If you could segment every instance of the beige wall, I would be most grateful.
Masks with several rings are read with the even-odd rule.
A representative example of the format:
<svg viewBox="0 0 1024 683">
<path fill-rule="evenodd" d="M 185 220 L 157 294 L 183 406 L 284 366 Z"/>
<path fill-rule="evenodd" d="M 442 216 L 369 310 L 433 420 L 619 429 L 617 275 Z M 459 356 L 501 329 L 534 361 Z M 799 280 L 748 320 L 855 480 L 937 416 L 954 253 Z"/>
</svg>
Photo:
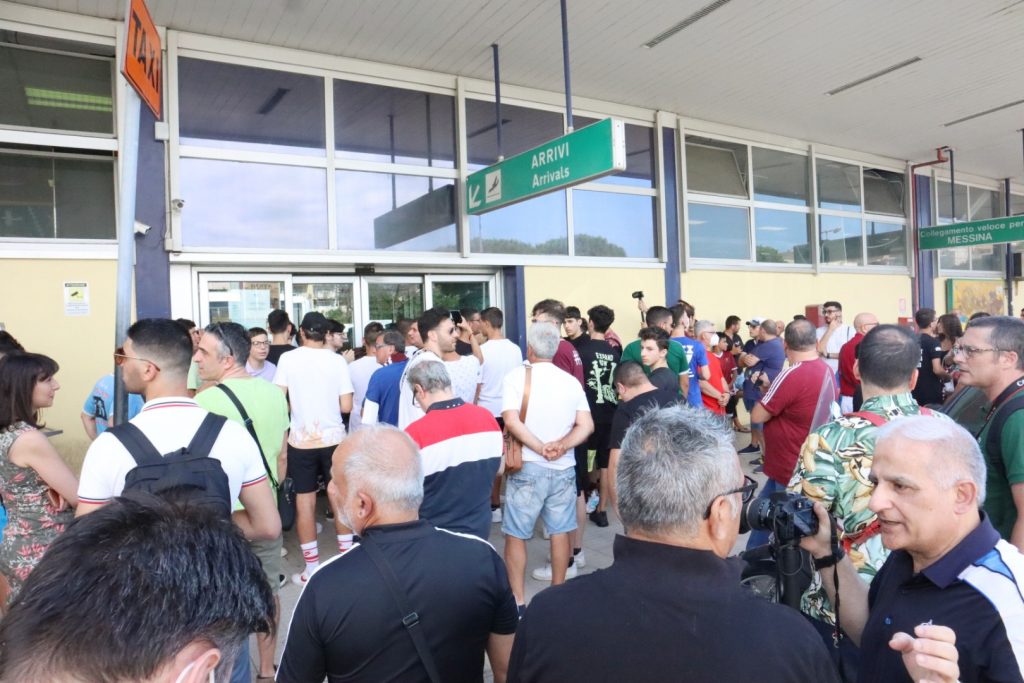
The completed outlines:
<svg viewBox="0 0 1024 683">
<path fill-rule="evenodd" d="M 739 315 L 745 322 L 756 315 L 789 322 L 794 314 L 804 314 L 806 304 L 822 304 L 825 300 L 837 300 L 843 305 L 845 321 L 852 323 L 853 317 L 860 312 L 873 312 L 883 322 L 895 323 L 900 316 L 912 316 L 912 292 L 910 276 L 900 275 L 825 273 L 815 275 L 803 273 L 694 270 L 681 275 L 682 297 L 695 306 L 698 318 L 710 320 L 721 327 L 729 314 Z M 740 335 L 746 334 L 742 327 Z"/>
<path fill-rule="evenodd" d="M 55 359 L 61 365 L 57 378 L 61 386 L 53 407 L 45 411 L 43 418 L 49 428 L 62 429 L 64 433 L 51 439 L 56 448 L 77 471 L 89 443 L 80 420 L 81 409 L 87 395 L 98 378 L 113 369 L 112 354 L 114 347 L 116 262 L 112 260 L 62 260 L 0 259 L 0 281 L 5 295 L 0 298 L 0 320 L 27 350 L 45 354 Z M 64 281 L 89 283 L 90 311 L 88 315 L 75 317 L 65 315 L 63 289 Z"/>
<path fill-rule="evenodd" d="M 632 339 L 640 326 L 640 318 L 636 303 L 629 295 L 634 291 L 643 290 L 649 303 L 662 303 L 665 290 L 663 269 L 540 267 L 525 267 L 524 272 L 525 314 L 529 315 L 531 306 L 544 298 L 555 298 L 567 305 L 577 306 L 585 315 L 588 308 L 600 304 L 607 305 L 615 311 L 616 320 L 612 328 L 626 341 Z"/>
</svg>

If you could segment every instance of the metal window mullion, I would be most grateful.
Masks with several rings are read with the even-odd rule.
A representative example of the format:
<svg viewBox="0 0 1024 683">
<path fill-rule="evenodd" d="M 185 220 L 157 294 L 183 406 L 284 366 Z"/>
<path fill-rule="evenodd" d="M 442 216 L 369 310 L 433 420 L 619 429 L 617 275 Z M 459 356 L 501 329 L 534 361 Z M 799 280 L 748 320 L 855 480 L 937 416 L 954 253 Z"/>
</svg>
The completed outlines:
<svg viewBox="0 0 1024 683">
<path fill-rule="evenodd" d="M 744 143 L 747 153 L 747 196 L 748 234 L 748 258 L 751 263 L 756 265 L 757 261 L 756 256 L 756 237 L 753 202 L 754 192 L 753 159 L 753 146 L 748 143 Z"/>
<path fill-rule="evenodd" d="M 456 213 L 457 239 L 458 252 L 462 257 L 467 258 L 471 255 L 471 239 L 469 217 L 463 197 L 466 180 L 469 174 L 468 165 L 468 146 L 466 112 L 465 104 L 466 96 L 465 79 L 461 76 L 456 79 L 455 112 L 456 169 L 456 177 L 454 197 Z"/>
<path fill-rule="evenodd" d="M 333 78 L 323 77 L 325 104 L 325 128 L 326 176 L 328 239 L 328 250 L 335 251 L 338 247 L 336 174 L 335 163 L 335 140 Z"/>
<path fill-rule="evenodd" d="M 808 146 L 809 168 L 809 200 L 811 228 L 811 266 L 814 273 L 819 275 L 821 266 L 820 259 L 820 235 L 818 205 L 818 190 L 816 170 L 816 157 L 815 148 L 813 144 Z"/>
<path fill-rule="evenodd" d="M 658 111 L 656 115 L 652 131 L 652 144 L 655 157 L 655 176 L 653 180 L 655 195 L 656 258 L 663 263 L 667 263 L 666 191 L 675 191 L 675 187 L 666 189 L 664 180 L 665 176 L 665 161 L 663 151 L 663 134 L 664 124 L 666 120 L 672 121 L 666 113 Z M 676 204 L 679 212 L 678 194 Z"/>
<path fill-rule="evenodd" d="M 857 163 L 859 181 L 860 197 L 861 202 L 860 209 L 861 234 L 862 248 L 862 261 L 861 266 L 865 268 L 868 264 L 867 229 L 867 221 L 865 211 L 865 203 L 866 199 L 864 191 L 864 167 Z"/>
<path fill-rule="evenodd" d="M 686 159 L 685 130 L 682 119 L 677 118 L 676 125 L 676 162 L 678 166 L 676 190 L 679 208 L 677 212 L 677 225 L 671 228 L 679 230 L 679 247 L 680 269 L 681 273 L 687 272 L 689 265 L 689 216 L 688 185 Z"/>
<path fill-rule="evenodd" d="M 167 75 L 167 117 L 169 138 L 168 145 L 169 166 L 168 171 L 168 181 L 167 214 L 169 218 L 169 245 L 172 251 L 181 251 L 183 242 L 181 220 L 181 212 L 170 208 L 170 200 L 180 197 L 181 150 L 180 145 L 180 121 L 178 75 L 178 31 L 167 31 L 167 62 L 165 71 Z"/>
</svg>

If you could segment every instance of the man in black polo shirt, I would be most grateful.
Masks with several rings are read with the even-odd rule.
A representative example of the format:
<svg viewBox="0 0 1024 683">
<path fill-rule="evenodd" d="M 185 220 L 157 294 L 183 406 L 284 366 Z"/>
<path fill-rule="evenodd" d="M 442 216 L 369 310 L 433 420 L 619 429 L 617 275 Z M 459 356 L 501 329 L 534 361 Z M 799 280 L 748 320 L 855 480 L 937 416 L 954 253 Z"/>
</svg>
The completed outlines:
<svg viewBox="0 0 1024 683">
<path fill-rule="evenodd" d="M 328 561 L 311 577 L 296 604 L 276 681 L 280 683 L 309 683 L 327 678 L 328 682 L 396 680 L 427 683 L 430 679 L 414 643 L 412 628 L 421 634 L 440 681 L 482 681 L 485 649 L 497 683 L 503 683 L 518 615 L 502 559 L 488 543 L 474 537 L 437 529 L 417 515 L 424 492 L 420 456 L 410 437 L 388 425 L 366 425 L 341 443 L 335 452 L 329 493 L 337 502 L 338 513 L 363 540 L 351 550 Z M 405 604 L 402 610 L 366 546 L 373 544 L 394 576 L 394 585 Z M 414 611 L 420 623 L 407 629 L 402 620 Z"/>
<path fill-rule="evenodd" d="M 875 484 L 868 506 L 878 517 L 883 545 L 892 551 L 869 586 L 859 578 L 854 565 L 840 549 L 832 547 L 827 514 L 816 502 L 820 533 L 801 542 L 815 560 L 830 600 L 834 602 L 834 572 L 839 571 L 840 626 L 861 649 L 859 681 L 921 681 L 926 675 L 915 667 L 925 663 L 934 668 L 930 680 L 971 682 L 1024 680 L 1024 557 L 1009 543 L 1001 539 L 980 507 L 985 497 L 985 462 L 971 433 L 950 421 L 921 416 L 896 418 L 878 429 L 869 479 Z M 919 662 L 918 654 L 932 655 Z"/>
<path fill-rule="evenodd" d="M 739 585 L 740 565 L 727 559 L 738 535 L 741 499 L 749 499 L 757 485 L 742 474 L 732 441 L 732 431 L 710 411 L 675 406 L 646 413 L 636 421 L 623 442 L 618 470 L 619 512 L 629 533 L 615 538 L 613 566 L 541 592 L 531 602 L 517 633 L 510 664 L 509 682 L 568 681 L 602 680 L 641 683 L 669 680 L 794 683 L 830 683 L 838 680 L 820 638 L 798 612 L 760 599 Z M 586 629 L 568 628 L 567 624 L 587 623 Z"/>
<path fill-rule="evenodd" d="M 937 405 L 942 405 L 942 388 L 943 382 L 948 376 L 942 364 L 942 360 L 946 353 L 941 347 L 939 340 L 935 338 L 937 317 L 935 309 L 929 308 L 922 308 L 915 312 L 915 322 L 920 332 L 920 338 L 921 355 L 918 378 L 912 392 L 915 399 L 920 406 Z"/>
</svg>

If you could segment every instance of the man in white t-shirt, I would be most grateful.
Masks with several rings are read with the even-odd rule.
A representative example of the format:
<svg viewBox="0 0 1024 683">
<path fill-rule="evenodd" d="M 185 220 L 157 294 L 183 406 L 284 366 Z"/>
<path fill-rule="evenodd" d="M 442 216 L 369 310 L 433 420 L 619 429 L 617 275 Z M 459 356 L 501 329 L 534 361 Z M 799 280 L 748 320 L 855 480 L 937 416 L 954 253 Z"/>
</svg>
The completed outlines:
<svg viewBox="0 0 1024 683">
<path fill-rule="evenodd" d="M 371 376 L 382 366 L 377 360 L 376 353 L 376 342 L 384 333 L 375 329 L 365 330 L 363 339 L 366 355 L 351 362 L 348 368 L 354 390 L 353 401 L 353 408 L 350 416 L 349 427 L 349 433 L 353 432 L 361 426 L 361 417 L 362 407 Z"/>
<path fill-rule="evenodd" d="M 291 408 L 291 425 L 288 442 L 288 474 L 292 478 L 296 495 L 296 529 L 306 566 L 304 571 L 291 577 L 294 584 L 304 585 L 319 565 L 319 554 L 315 524 L 315 508 L 318 477 L 329 483 L 333 451 L 346 435 L 342 414 L 352 410 L 354 390 L 346 361 L 325 344 L 329 325 L 326 318 L 318 312 L 308 312 L 300 324 L 302 346 L 280 357 L 274 381 L 288 396 Z M 339 553 L 352 548 L 352 532 L 343 525 L 334 510 Z"/>
<path fill-rule="evenodd" d="M 419 352 L 412 356 L 404 368 L 400 383 L 398 428 L 404 430 L 408 425 L 424 416 L 424 412 L 415 402 L 411 388 L 407 381 L 408 372 L 417 364 L 425 360 L 433 360 L 441 362 L 444 354 L 454 351 L 457 337 L 455 324 L 451 319 L 449 311 L 442 307 L 434 307 L 423 312 L 417 320 L 414 327 L 422 341 L 422 346 Z"/>
<path fill-rule="evenodd" d="M 172 320 L 147 319 L 138 321 L 129 328 L 124 347 L 122 374 L 128 392 L 143 394 L 147 399 L 142 411 L 129 422 L 139 429 L 159 453 L 166 454 L 187 446 L 209 413 L 187 396 L 187 378 L 193 355 L 192 342 L 187 332 Z M 243 426 L 229 420 L 222 426 L 208 456 L 219 461 L 228 478 L 231 499 L 240 501 L 244 509 L 233 514 L 232 518 L 249 540 L 271 540 L 281 534 L 280 519 L 257 445 Z M 79 502 L 75 516 L 89 514 L 123 492 L 126 474 L 137 466 L 135 460 L 114 434 L 104 432 L 90 446 L 84 459 L 79 486 Z"/>
<path fill-rule="evenodd" d="M 550 537 L 551 551 L 552 585 L 564 583 L 570 562 L 570 533 L 576 529 L 576 484 L 574 448 L 584 443 L 594 429 L 589 407 L 583 388 L 575 378 L 552 364 L 560 339 L 558 326 L 550 323 L 534 323 L 528 332 L 528 351 L 530 387 L 525 424 L 520 417 L 528 367 L 518 367 L 509 372 L 504 379 L 502 413 L 506 427 L 522 444 L 523 469 L 508 476 L 502 530 L 505 536 L 504 554 L 510 583 L 519 605 L 525 605 L 525 572 L 527 557 L 526 541 L 531 538 L 538 518 L 542 518 Z"/>
<path fill-rule="evenodd" d="M 850 325 L 842 323 L 842 305 L 836 301 L 827 301 L 822 306 L 823 315 L 826 325 L 817 328 L 816 332 L 817 344 L 817 351 L 833 371 L 837 373 L 839 368 L 839 353 L 843 346 L 856 335 L 856 330 Z"/>
</svg>

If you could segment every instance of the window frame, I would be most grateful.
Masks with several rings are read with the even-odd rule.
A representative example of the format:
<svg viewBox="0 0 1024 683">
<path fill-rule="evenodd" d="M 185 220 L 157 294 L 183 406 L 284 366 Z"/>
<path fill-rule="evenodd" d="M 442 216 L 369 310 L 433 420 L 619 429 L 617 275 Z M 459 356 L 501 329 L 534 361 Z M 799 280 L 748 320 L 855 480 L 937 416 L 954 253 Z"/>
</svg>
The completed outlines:
<svg viewBox="0 0 1024 683">
<path fill-rule="evenodd" d="M 972 247 L 960 247 L 967 249 L 968 257 L 968 267 L 964 269 L 942 268 L 942 254 L 957 248 L 938 249 L 934 251 L 934 255 L 937 277 L 942 278 L 972 278 L 989 279 L 1005 277 L 1005 269 L 988 270 L 984 269 L 974 269 L 973 264 L 974 258 Z M 972 197 L 972 191 L 994 192 L 996 204 L 994 208 L 995 217 L 1002 217 L 1005 213 L 1005 206 L 1004 195 L 1001 187 L 992 187 L 979 183 L 958 180 L 955 184 L 964 186 L 967 190 L 967 222 L 977 220 L 971 215 Z M 957 222 L 940 219 L 939 208 L 938 189 L 940 181 L 949 184 L 950 180 L 947 174 L 943 174 L 933 171 L 930 180 L 931 192 L 930 203 L 932 215 L 935 219 L 932 225 L 944 225 Z M 951 187 L 951 192 L 955 193 L 955 189 Z M 980 246 L 994 246 L 992 245 L 976 245 Z"/>
</svg>

